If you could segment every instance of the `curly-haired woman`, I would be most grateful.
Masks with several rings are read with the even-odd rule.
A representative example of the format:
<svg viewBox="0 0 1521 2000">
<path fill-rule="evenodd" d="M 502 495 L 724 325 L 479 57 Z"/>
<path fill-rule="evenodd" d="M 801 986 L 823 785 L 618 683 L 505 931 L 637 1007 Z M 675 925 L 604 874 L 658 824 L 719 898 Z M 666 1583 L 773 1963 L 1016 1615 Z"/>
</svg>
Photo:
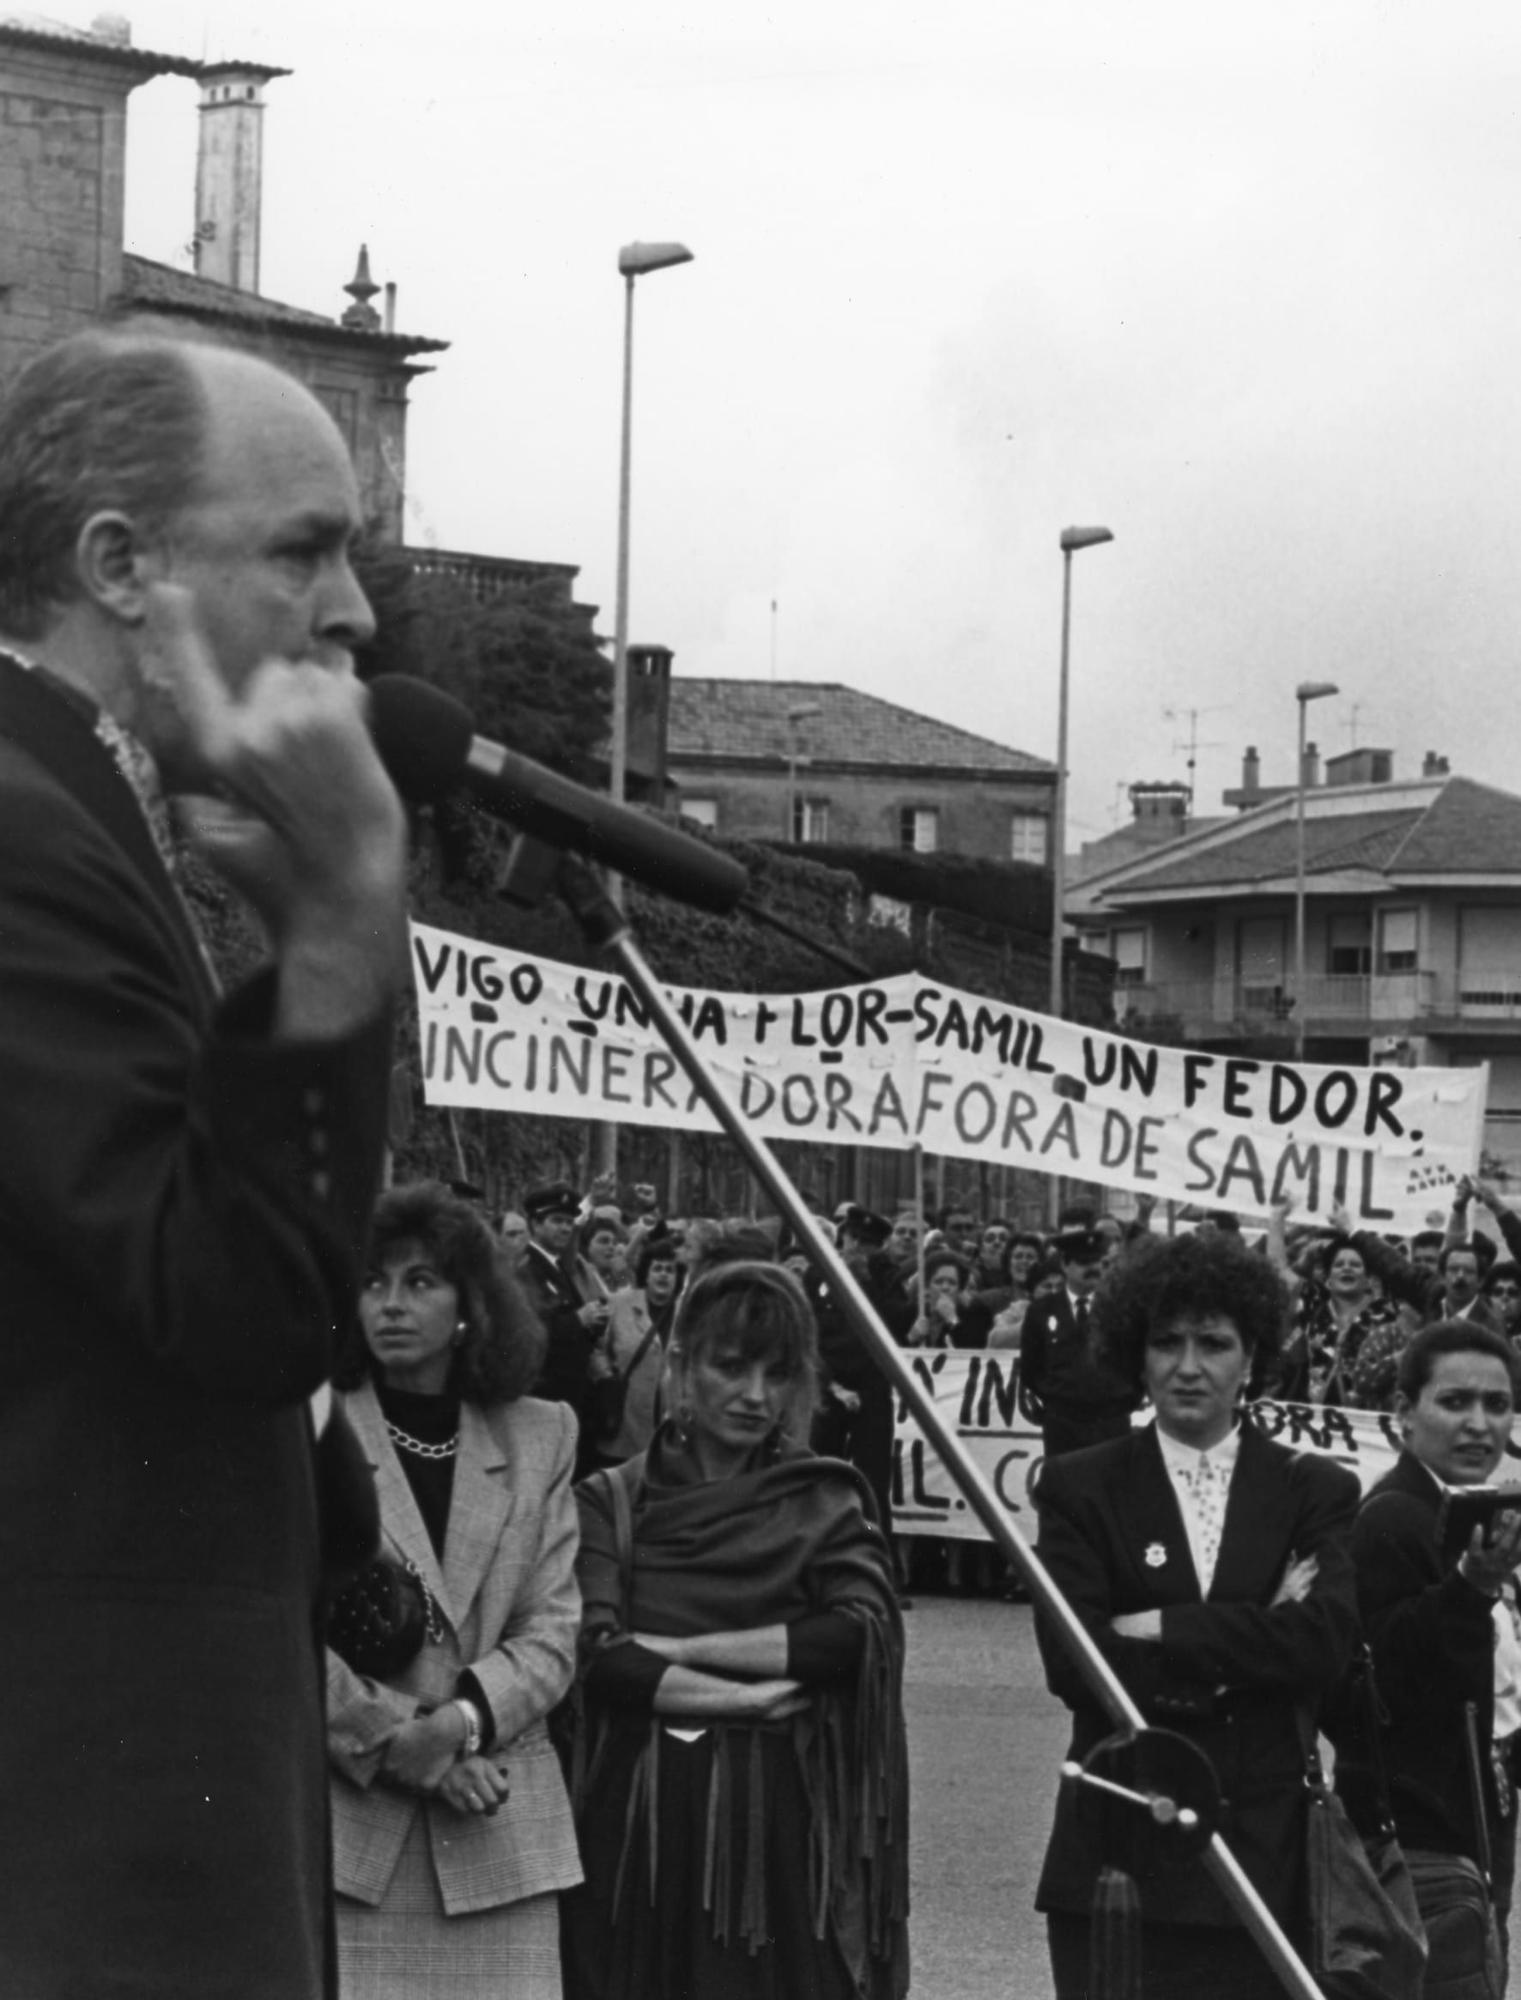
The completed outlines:
<svg viewBox="0 0 1521 2000">
<path fill-rule="evenodd" d="M 577 1531 L 571 1479 L 576 1424 L 565 1406 L 526 1397 L 542 1357 L 543 1333 L 483 1219 L 440 1184 L 424 1183 L 392 1190 L 379 1202 L 360 1308 L 364 1344 L 339 1378 L 346 1411 L 375 1468 L 386 1553 L 414 1568 L 430 1594 L 429 1634 L 414 1662 L 388 1682 L 363 1678 L 330 1651 L 328 1693 L 341 1990 L 345 2000 L 422 2000 L 425 1995 L 560 1998 L 557 1892 L 581 1879 L 567 1795 L 544 1720 L 571 1681 L 580 1603 L 574 1573 Z"/>
<path fill-rule="evenodd" d="M 1312 1713 L 1345 1668 L 1357 1622 L 1349 1540 L 1360 1494 L 1355 1476 L 1326 1457 L 1291 1451 L 1241 1419 L 1240 1403 L 1280 1351 L 1288 1299 L 1273 1266 L 1224 1234 L 1144 1238 L 1108 1272 L 1094 1300 L 1094 1325 L 1114 1367 L 1150 1396 L 1156 1422 L 1122 1437 L 1046 1462 L 1038 1484 L 1039 1555 L 1147 1719 L 1192 1738 L 1216 1766 L 1225 1803 L 1220 1829 L 1250 1880 L 1293 1940 L 1304 1942 L 1306 1803 L 1298 1709 Z M 1255 2000 L 1278 1994 L 1277 1979 L 1202 1866 L 1168 1866 L 1155 1838 L 1139 1840 L 1129 1865 L 1141 1888 L 1145 1995 L 1172 2000 Z M 1087 1991 L 1089 1912 L 1102 1861 L 1069 1793 L 1060 1799 L 1036 1902 L 1046 1915 L 1057 2000 L 1075 2000 Z M 1074 1711 L 1071 1757 L 1081 1760 L 1113 1728 L 1053 1633 L 1040 1631 L 1049 1685 Z"/>
</svg>

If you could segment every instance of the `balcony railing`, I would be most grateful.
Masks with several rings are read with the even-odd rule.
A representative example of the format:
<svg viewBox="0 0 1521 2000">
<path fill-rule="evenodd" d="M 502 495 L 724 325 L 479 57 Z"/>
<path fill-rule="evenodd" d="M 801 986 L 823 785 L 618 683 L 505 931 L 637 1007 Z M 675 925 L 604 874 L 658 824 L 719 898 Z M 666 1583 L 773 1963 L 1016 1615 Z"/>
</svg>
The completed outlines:
<svg viewBox="0 0 1521 2000">
<path fill-rule="evenodd" d="M 1246 1036 L 1293 1024 L 1302 1005 L 1306 1025 L 1321 1034 L 1360 1029 L 1393 1033 L 1397 1027 L 1447 1010 L 1439 1002 L 1437 976 L 1425 971 L 1364 975 L 1310 975 L 1298 993 L 1292 979 L 1219 979 L 1207 981 L 1122 984 L 1115 988 L 1116 1013 L 1122 1023 L 1160 1027 L 1183 1040 L 1206 1031 L 1214 1036 L 1233 1029 Z M 1521 1019 L 1521 992 L 1514 995 L 1516 1015 Z"/>
</svg>

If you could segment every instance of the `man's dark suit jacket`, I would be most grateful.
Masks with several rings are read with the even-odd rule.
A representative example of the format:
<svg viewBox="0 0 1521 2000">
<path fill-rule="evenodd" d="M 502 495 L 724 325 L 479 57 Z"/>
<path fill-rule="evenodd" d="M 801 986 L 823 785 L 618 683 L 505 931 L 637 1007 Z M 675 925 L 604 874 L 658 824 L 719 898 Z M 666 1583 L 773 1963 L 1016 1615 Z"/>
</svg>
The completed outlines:
<svg viewBox="0 0 1521 2000">
<path fill-rule="evenodd" d="M 331 1372 L 336 1338 L 355 1313 L 361 1245 L 380 1165 L 391 1042 L 385 1019 L 330 1045 L 274 1045 L 270 978 L 221 1005 L 135 798 L 82 709 L 8 660 L 0 660 L 0 1300 L 0 1597 L 0 1991 L 30 2000 L 247 1993 L 303 2000 L 324 1990 L 329 1874 L 319 1633 L 317 1497 L 308 1399 Z"/>
<path fill-rule="evenodd" d="M 1479 1858 L 1464 1720 L 1465 1704 L 1475 1703 L 1486 1814 L 1496 1811 L 1488 1759 L 1493 1720 L 1494 1666 L 1493 1600 L 1460 1577 L 1454 1561 L 1443 1563 L 1437 1539 L 1440 1488 L 1430 1472 L 1407 1451 L 1367 1494 L 1352 1537 L 1360 1612 L 1373 1657 L 1381 1702 L 1389 1718 L 1384 1735 L 1385 1764 L 1399 1837 L 1406 1846 Z"/>
<path fill-rule="evenodd" d="M 519 1272 L 547 1333 L 545 1356 L 533 1393 L 546 1400 L 565 1402 L 577 1417 L 579 1428 L 577 1477 L 592 1469 L 596 1441 L 590 1363 L 598 1336 L 582 1324 L 579 1315 L 585 1302 L 567 1268 L 543 1246 L 531 1240 Z"/>
<path fill-rule="evenodd" d="M 1072 1302 L 1065 1288 L 1061 1293 L 1032 1301 L 1022 1326 L 1020 1344 L 1020 1407 L 1027 1420 L 1040 1424 L 1047 1456 L 1053 1456 L 1112 1438 L 1124 1436 L 1141 1397 L 1089 1339 L 1080 1338 Z"/>
<path fill-rule="evenodd" d="M 1150 1723 L 1186 1734 L 1211 1758 L 1226 1806 L 1219 1830 L 1277 1918 L 1297 1929 L 1302 1913 L 1306 1789 L 1295 1701 L 1315 1709 L 1347 1665 L 1356 1623 L 1349 1536 L 1359 1500 L 1356 1476 L 1325 1456 L 1290 1451 L 1248 1425 L 1243 1429 L 1214 1577 L 1207 1600 L 1201 1597 L 1181 1512 L 1153 1427 L 1043 1464 L 1036 1494 L 1040 1522 L 1037 1553 Z M 1202 1866 L 1158 1867 L 1157 1844 L 1136 1819 L 1142 1836 L 1127 1863 L 1139 1882 L 1143 1915 L 1148 1921 L 1221 1925 L 1238 1921 Z M 1041 1911 L 1087 1912 L 1100 1861 L 1063 1792 L 1036 1897 Z M 1080 1759 L 1114 1729 L 1044 1620 L 1036 1624 L 1050 1688 L 1073 1709 L 1072 1758 Z M 1310 1595 L 1298 1604 L 1270 1604 L 1291 1555 L 1318 1557 L 1319 1569 Z M 1163 1612 L 1161 1641 L 1118 1637 L 1109 1623 L 1116 1615 L 1154 1608 Z"/>
</svg>

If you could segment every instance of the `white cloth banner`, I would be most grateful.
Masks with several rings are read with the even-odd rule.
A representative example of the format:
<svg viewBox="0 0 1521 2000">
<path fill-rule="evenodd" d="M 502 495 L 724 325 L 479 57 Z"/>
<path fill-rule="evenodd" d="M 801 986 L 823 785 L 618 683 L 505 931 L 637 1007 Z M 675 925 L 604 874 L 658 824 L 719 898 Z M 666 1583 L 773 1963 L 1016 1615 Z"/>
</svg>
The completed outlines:
<svg viewBox="0 0 1521 2000">
<path fill-rule="evenodd" d="M 1040 1435 L 1017 1410 L 1017 1356 L 1010 1352 L 934 1352 L 912 1356 L 915 1372 L 1015 1523 L 1033 1542 L 1036 1526 L 1030 1486 L 1042 1456 Z M 1365 1492 L 1392 1466 L 1402 1444 L 1393 1415 L 1265 1401 L 1251 1405 L 1251 1417 L 1267 1435 L 1293 1447 L 1326 1453 L 1355 1470 Z M 893 1524 L 896 1532 L 949 1538 L 987 1540 L 981 1525 L 898 1398 L 893 1470 Z M 1511 1461 L 1521 1461 L 1521 1421 L 1519 1417 L 1508 1453 Z M 1505 1477 L 1521 1477 L 1521 1469 L 1513 1465 Z M 1147 1411 L 1137 1421 L 1152 1421 Z"/>
<path fill-rule="evenodd" d="M 1305 1066 L 1147 1044 L 956 991 L 911 974 L 877 983 L 781 997 L 666 988 L 731 1103 L 762 1137 L 900 1148 L 1027 1168 L 1202 1205 L 1263 1214 L 1278 1197 L 1292 1195 L 1301 1219 L 1343 1203 L 1358 1226 L 1412 1231 L 1447 1205 L 1440 1191 L 1479 1164 L 1488 1067 L 1410 1069 Z M 621 977 L 501 949 L 424 925 L 411 927 L 427 1103 L 704 1131 L 718 1129 Z"/>
</svg>

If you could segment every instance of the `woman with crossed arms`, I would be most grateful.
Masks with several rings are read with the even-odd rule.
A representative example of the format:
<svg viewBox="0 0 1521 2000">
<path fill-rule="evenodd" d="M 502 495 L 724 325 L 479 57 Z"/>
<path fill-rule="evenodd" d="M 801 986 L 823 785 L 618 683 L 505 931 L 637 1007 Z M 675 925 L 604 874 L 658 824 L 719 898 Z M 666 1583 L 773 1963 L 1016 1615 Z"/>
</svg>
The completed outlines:
<svg viewBox="0 0 1521 2000">
<path fill-rule="evenodd" d="M 1297 1946 L 1306 1943 L 1306 1791 L 1299 1710 L 1311 1717 L 1347 1666 L 1357 1619 L 1349 1541 L 1360 1495 L 1356 1477 L 1327 1457 L 1288 1450 L 1242 1419 L 1241 1401 L 1278 1352 L 1287 1313 L 1285 1290 L 1269 1263 L 1222 1234 L 1142 1240 L 1105 1277 L 1094 1302 L 1095 1329 L 1115 1367 L 1149 1395 L 1156 1421 L 1127 1435 L 1044 1463 L 1037 1491 L 1040 1557 L 1148 1721 L 1191 1737 L 1219 1773 L 1224 1809 L 1219 1829 L 1255 1888 Z M 1138 1841 L 1129 1865 L 1140 1891 L 1146 2000 L 1277 2000 L 1279 1982 L 1202 1864 L 1158 1865 L 1156 1839 Z M 1079 1822 L 1071 1790 L 1061 1795 L 1036 1902 L 1046 1915 L 1057 2000 L 1082 2000 L 1088 1989 L 1089 1906 L 1103 1860 Z M 1113 1728 L 1054 1634 L 1039 1630 L 1049 1685 L 1074 1711 L 1070 1757 L 1080 1761 Z"/>
</svg>

